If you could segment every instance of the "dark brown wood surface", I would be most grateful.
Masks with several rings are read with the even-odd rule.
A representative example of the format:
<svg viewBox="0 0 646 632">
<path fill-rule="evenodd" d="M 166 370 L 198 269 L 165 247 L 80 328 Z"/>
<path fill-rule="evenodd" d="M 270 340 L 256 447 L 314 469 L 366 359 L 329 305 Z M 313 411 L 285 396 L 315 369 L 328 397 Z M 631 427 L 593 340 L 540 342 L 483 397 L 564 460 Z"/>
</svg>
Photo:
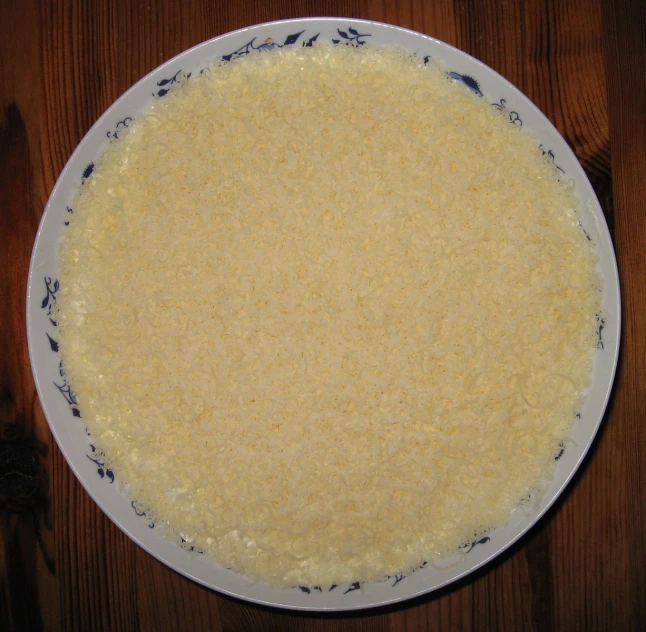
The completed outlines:
<svg viewBox="0 0 646 632">
<path fill-rule="evenodd" d="M 0 0 L 0 630 L 357 630 L 638 630 L 646 622 L 646 28 L 646 4 L 641 0 L 190 0 Z M 276 19 L 316 15 L 358 17 L 394 23 L 435 36 L 477 57 L 517 85 L 546 113 L 574 149 L 598 194 L 615 239 L 622 283 L 624 316 L 621 362 L 614 395 L 601 432 L 575 483 L 537 528 L 504 556 L 473 577 L 437 594 L 398 606 L 355 615 L 315 616 L 255 606 L 211 592 L 171 571 L 132 543 L 104 516 L 75 479 L 52 438 L 38 401 L 28 361 L 25 325 L 25 294 L 29 258 L 40 216 L 61 169 L 87 130 L 103 111 L 136 80 L 161 63 L 194 44 L 239 27 Z"/>
</svg>

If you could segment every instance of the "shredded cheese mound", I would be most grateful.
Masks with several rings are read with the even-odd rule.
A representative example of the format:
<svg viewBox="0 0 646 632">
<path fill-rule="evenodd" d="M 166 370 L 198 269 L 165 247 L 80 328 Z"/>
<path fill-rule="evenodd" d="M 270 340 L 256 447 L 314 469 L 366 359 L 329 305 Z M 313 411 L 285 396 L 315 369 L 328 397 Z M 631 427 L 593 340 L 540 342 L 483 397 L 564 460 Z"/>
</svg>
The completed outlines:
<svg viewBox="0 0 646 632">
<path fill-rule="evenodd" d="M 62 359 L 91 434 L 133 497 L 185 540 L 229 567 L 278 586 L 313 585 L 376 580 L 453 551 L 481 531 L 505 524 L 522 497 L 550 477 L 558 444 L 566 437 L 590 379 L 601 290 L 593 250 L 577 223 L 577 200 L 530 138 L 479 96 L 450 81 L 441 67 L 425 66 L 397 49 L 320 46 L 249 55 L 184 81 L 131 125 L 127 133 L 110 145 L 74 203 L 74 218 L 60 248 L 59 330 Z"/>
</svg>

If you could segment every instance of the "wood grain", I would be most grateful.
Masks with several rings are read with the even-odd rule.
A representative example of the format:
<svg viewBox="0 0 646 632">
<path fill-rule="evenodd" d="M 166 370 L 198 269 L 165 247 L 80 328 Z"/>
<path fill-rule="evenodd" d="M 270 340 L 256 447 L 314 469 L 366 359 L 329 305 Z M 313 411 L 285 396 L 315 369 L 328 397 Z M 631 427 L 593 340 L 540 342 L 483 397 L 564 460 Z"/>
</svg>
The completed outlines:
<svg viewBox="0 0 646 632">
<path fill-rule="evenodd" d="M 603 11 L 606 60 L 608 71 L 608 101 L 614 115 L 610 118 L 611 146 L 615 148 L 612 154 L 612 172 L 616 225 L 616 248 L 623 290 L 623 353 L 610 428 L 618 444 L 622 446 L 622 484 L 623 501 L 611 522 L 612 534 L 626 552 L 617 571 L 626 585 L 626 609 L 617 611 L 617 617 L 627 626 L 633 621 L 646 621 L 646 541 L 644 537 L 644 521 L 646 517 L 646 338 L 646 197 L 646 119 L 646 82 L 643 70 L 646 59 L 646 8 L 643 3 L 613 2 L 606 0 Z M 615 463 L 607 463 L 608 470 L 615 471 Z"/>
<path fill-rule="evenodd" d="M 638 630 L 646 619 L 646 458 L 646 177 L 646 9 L 642 0 L 251 0 L 244 2 L 213 1 L 3 0 L 0 4 L 0 242 L 0 578 L 0 630 L 323 630 Z M 109 521 L 79 485 L 51 437 L 37 399 L 28 361 L 25 327 L 25 291 L 30 252 L 44 204 L 68 158 L 97 117 L 134 82 L 177 53 L 210 37 L 260 21 L 318 15 L 357 17 L 390 22 L 435 36 L 481 59 L 519 87 L 543 110 L 575 151 L 596 190 L 614 234 L 622 279 L 624 319 L 622 355 L 615 393 L 602 430 L 574 485 L 530 535 L 475 576 L 435 595 L 392 607 L 358 614 L 316 616 L 261 607 L 218 595 L 176 574 L 136 546 Z M 14 459 L 7 470 L 6 455 Z"/>
</svg>

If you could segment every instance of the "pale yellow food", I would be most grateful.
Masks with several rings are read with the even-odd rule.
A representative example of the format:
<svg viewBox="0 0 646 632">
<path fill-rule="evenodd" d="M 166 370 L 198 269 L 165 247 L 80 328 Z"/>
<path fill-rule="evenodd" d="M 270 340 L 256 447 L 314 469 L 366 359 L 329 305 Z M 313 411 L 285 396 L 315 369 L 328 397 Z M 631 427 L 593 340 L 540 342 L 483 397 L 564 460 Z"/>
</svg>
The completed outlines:
<svg viewBox="0 0 646 632">
<path fill-rule="evenodd" d="M 253 55 L 191 78 L 138 119 L 124 137 L 112 144 L 74 204 L 74 219 L 61 247 L 59 316 L 61 356 L 93 437 L 132 496 L 189 541 L 228 566 L 277 585 L 325 584 L 378 579 L 452 551 L 484 529 L 504 524 L 523 496 L 550 475 L 558 443 L 566 436 L 590 377 L 600 290 L 591 248 L 577 222 L 576 201 L 531 139 L 481 98 L 446 79 L 441 68 L 422 67 L 403 53 L 372 48 L 322 47 Z"/>
</svg>

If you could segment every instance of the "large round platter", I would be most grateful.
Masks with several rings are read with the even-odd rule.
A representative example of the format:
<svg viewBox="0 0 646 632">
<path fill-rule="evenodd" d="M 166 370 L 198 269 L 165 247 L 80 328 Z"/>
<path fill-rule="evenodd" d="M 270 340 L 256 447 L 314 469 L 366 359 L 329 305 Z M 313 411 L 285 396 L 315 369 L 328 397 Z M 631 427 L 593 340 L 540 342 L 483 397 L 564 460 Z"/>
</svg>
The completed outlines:
<svg viewBox="0 0 646 632">
<path fill-rule="evenodd" d="M 352 610 L 400 601 L 435 590 L 465 576 L 500 554 L 532 527 L 559 496 L 580 465 L 595 436 L 606 407 L 617 363 L 620 328 L 620 302 L 616 262 L 608 229 L 595 194 L 574 154 L 544 115 L 512 85 L 482 63 L 435 39 L 401 28 L 373 22 L 349 19 L 314 18 L 282 21 L 254 26 L 214 38 L 175 57 L 143 78 L 111 106 L 86 135 L 63 170 L 45 209 L 32 255 L 27 296 L 27 321 L 30 356 L 39 396 L 54 437 L 74 473 L 103 511 L 133 540 L 170 567 L 204 585 L 227 594 L 264 604 L 307 610 Z M 566 178 L 573 180 L 581 203 L 581 225 L 597 249 L 600 271 L 605 281 L 603 310 L 598 319 L 599 338 L 594 360 L 593 382 L 572 432 L 572 441 L 565 446 L 558 459 L 554 478 L 538 507 L 515 510 L 509 524 L 458 550 L 454 560 L 441 566 L 429 563 L 407 576 L 393 576 L 382 582 L 331 586 L 298 586 L 288 589 L 275 589 L 235 573 L 160 536 L 154 524 L 120 491 L 115 473 L 98 457 L 83 423 L 82 411 L 67 381 L 58 354 L 55 307 L 59 285 L 57 278 L 57 244 L 72 216 L 75 192 L 91 174 L 102 150 L 150 104 L 163 97 L 180 76 L 198 73 L 213 60 L 240 56 L 275 47 L 311 45 L 314 41 L 356 45 L 370 44 L 404 47 L 423 59 L 427 57 L 441 60 L 454 80 L 460 82 L 509 116 L 510 123 L 524 127 L 534 133 L 541 151 L 549 157 Z"/>
</svg>

